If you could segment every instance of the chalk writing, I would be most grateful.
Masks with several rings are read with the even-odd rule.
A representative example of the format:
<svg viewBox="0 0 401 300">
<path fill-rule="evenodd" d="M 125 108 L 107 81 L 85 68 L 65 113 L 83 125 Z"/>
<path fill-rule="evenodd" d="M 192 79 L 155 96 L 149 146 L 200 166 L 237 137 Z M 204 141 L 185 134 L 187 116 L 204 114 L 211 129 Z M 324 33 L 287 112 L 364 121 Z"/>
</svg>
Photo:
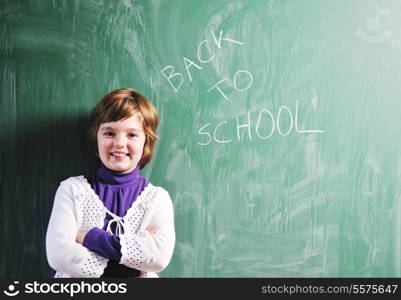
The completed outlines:
<svg viewBox="0 0 401 300">
<path fill-rule="evenodd" d="M 215 53 L 210 53 L 212 48 L 208 47 L 209 44 L 209 40 L 205 39 L 200 42 L 197 48 L 197 56 L 196 54 L 197 61 L 192 60 L 184 56 L 183 57 L 183 62 L 189 81 L 193 82 L 192 71 L 200 70 L 199 71 L 203 70 L 202 64 L 206 64 L 210 62 L 216 58 Z M 168 82 L 172 88 L 175 92 L 179 92 L 180 89 L 185 79 L 184 75 L 180 72 L 176 72 L 176 67 L 169 65 L 164 67 L 161 71 L 161 73 Z M 248 72 L 244 70 L 240 70 L 234 74 L 234 85 L 236 90 L 241 91 L 247 90 L 252 84 L 252 75 Z M 244 43 L 240 41 L 235 40 L 227 36 L 223 36 L 223 31 L 219 31 L 219 37 L 217 38 L 214 32 L 210 31 L 211 37 L 215 45 L 219 49 L 221 49 L 224 41 L 227 43 L 232 43 L 238 45 L 244 45 Z M 239 87 L 237 83 L 238 76 L 243 77 L 244 75 L 249 76 L 249 81 L 247 86 L 243 87 Z M 221 80 L 210 89 L 212 89 L 215 87 L 223 96 L 226 100 L 227 97 L 217 85 L 227 80 L 227 79 Z M 209 53 L 209 56 L 204 55 L 207 49 Z"/>
<path fill-rule="evenodd" d="M 242 92 L 246 91 L 247 90 L 252 86 L 253 80 L 252 74 L 250 72 L 243 70 L 239 70 L 235 73 L 234 77 L 233 82 L 235 90 Z M 227 96 L 220 87 L 219 85 L 224 82 L 230 80 L 226 78 L 221 80 L 211 87 L 207 92 L 209 92 L 215 89 L 227 100 L 228 98 Z M 240 74 L 245 74 L 240 76 L 243 77 L 247 77 L 248 83 L 245 87 L 241 88 L 239 87 L 237 82 L 239 75 Z"/>
<path fill-rule="evenodd" d="M 324 133 L 325 131 L 317 129 L 301 129 L 299 125 L 299 115 L 298 108 L 299 104 L 297 100 L 294 114 L 288 106 L 284 105 L 280 106 L 276 118 L 272 112 L 268 109 L 264 108 L 259 111 L 258 116 L 255 123 L 252 122 L 256 117 L 251 118 L 251 112 L 246 113 L 245 121 L 238 115 L 235 122 L 221 121 L 215 126 L 211 123 L 204 124 L 198 131 L 201 141 L 200 140 L 197 145 L 204 146 L 210 145 L 212 142 L 221 143 L 230 143 L 235 141 L 240 142 L 245 140 L 244 136 L 253 141 L 252 130 L 253 127 L 256 134 L 256 138 L 263 140 L 268 140 L 276 132 L 282 136 L 288 136 L 290 133 L 295 132 L 299 134 L 310 133 Z M 227 126 L 234 126 L 236 133 L 236 139 L 224 137 L 220 134 L 220 129 Z M 282 118 L 283 114 L 287 114 L 289 121 L 283 125 L 284 122 L 280 122 L 280 118 Z"/>
<path fill-rule="evenodd" d="M 203 146 L 209 145 L 213 142 L 220 144 L 231 143 L 235 141 L 240 142 L 244 141 L 246 136 L 251 141 L 254 139 L 267 140 L 271 138 L 275 132 L 284 137 L 289 136 L 293 131 L 299 134 L 308 133 L 324 133 L 325 131 L 317 129 L 311 129 L 307 130 L 299 128 L 298 101 L 296 101 L 295 113 L 286 105 L 280 106 L 275 116 L 271 110 L 264 108 L 259 111 L 256 118 L 249 112 L 245 113 L 245 118 L 241 115 L 237 116 L 236 122 L 222 120 L 215 125 L 210 122 L 202 125 L 198 131 L 199 139 L 198 145 Z M 193 82 L 193 72 L 202 71 L 204 65 L 216 59 L 216 52 L 212 51 L 210 46 L 214 41 L 214 46 L 220 49 L 226 44 L 230 43 L 241 46 L 246 44 L 225 35 L 220 30 L 218 38 L 212 30 L 211 33 L 211 40 L 205 39 L 200 42 L 197 48 L 196 59 L 192 60 L 183 56 L 183 62 L 189 82 Z M 236 71 L 232 78 L 221 78 L 207 90 L 208 93 L 214 92 L 221 96 L 225 100 L 229 100 L 228 89 L 233 88 L 238 92 L 245 92 L 253 86 L 253 77 L 251 72 L 246 70 L 241 69 Z M 186 77 L 185 73 L 177 72 L 175 66 L 169 65 L 160 70 L 163 75 L 175 92 L 179 92 L 182 85 Z M 236 136 L 223 136 L 224 129 L 231 126 L 236 132 Z M 316 99 L 313 99 L 312 105 L 316 108 Z"/>
</svg>

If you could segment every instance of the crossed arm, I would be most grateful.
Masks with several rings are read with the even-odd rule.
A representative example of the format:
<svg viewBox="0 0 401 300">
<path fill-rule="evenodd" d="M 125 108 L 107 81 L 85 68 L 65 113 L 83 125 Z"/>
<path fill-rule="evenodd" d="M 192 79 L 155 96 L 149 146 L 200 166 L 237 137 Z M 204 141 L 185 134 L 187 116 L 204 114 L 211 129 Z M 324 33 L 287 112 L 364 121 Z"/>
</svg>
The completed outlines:
<svg viewBox="0 0 401 300">
<path fill-rule="evenodd" d="M 79 230 L 74 211 L 74 202 L 71 184 L 67 181 L 62 182 L 57 190 L 46 236 L 46 250 L 48 261 L 51 267 L 56 270 L 74 277 L 100 277 L 110 258 L 104 257 L 97 252 L 89 249 L 84 246 L 87 233 Z M 120 263 L 138 270 L 148 272 L 159 272 L 167 266 L 172 256 L 175 242 L 175 233 L 172 201 L 166 191 L 160 190 L 153 206 L 146 211 L 139 231 L 135 232 L 128 230 L 119 237 L 120 245 Z M 90 271 L 85 269 L 84 265 L 92 267 Z M 116 239 L 114 235 L 107 238 Z"/>
</svg>

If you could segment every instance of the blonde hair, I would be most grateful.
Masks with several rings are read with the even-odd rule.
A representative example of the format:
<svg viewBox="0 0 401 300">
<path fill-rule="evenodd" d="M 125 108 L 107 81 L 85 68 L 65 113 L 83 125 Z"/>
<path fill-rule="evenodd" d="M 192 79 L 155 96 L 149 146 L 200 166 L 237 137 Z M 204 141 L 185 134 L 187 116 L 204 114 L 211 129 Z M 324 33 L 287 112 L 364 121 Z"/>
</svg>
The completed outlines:
<svg viewBox="0 0 401 300">
<path fill-rule="evenodd" d="M 120 121 L 136 115 L 143 128 L 145 136 L 145 142 L 141 159 L 138 163 L 141 169 L 148 163 L 149 163 L 153 155 L 155 143 L 158 138 L 156 131 L 159 120 L 157 110 L 148 99 L 132 88 L 122 88 L 113 91 L 104 96 L 97 104 L 94 109 L 91 116 L 91 125 L 89 131 L 92 143 L 95 148 L 95 153 L 97 157 L 99 157 L 97 136 L 99 128 L 103 123 Z"/>
</svg>

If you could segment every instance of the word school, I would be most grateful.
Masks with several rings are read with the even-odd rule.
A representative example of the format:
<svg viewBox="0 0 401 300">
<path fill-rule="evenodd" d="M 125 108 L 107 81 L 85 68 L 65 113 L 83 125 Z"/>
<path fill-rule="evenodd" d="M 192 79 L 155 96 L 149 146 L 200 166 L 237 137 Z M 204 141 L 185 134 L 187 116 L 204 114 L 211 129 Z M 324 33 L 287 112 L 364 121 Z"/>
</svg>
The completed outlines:
<svg viewBox="0 0 401 300">
<path fill-rule="evenodd" d="M 311 133 L 324 133 L 325 131 L 317 129 L 311 129 L 307 130 L 299 128 L 298 105 L 298 101 L 296 101 L 296 106 L 294 115 L 289 107 L 284 105 L 280 106 L 276 119 L 270 110 L 266 109 L 260 109 L 255 126 L 255 131 L 257 138 L 264 140 L 268 140 L 274 133 L 277 129 L 278 134 L 282 136 L 287 136 L 294 131 L 300 134 Z M 206 146 L 212 143 L 212 141 L 219 143 L 228 143 L 233 142 L 233 139 L 224 138 L 220 132 L 223 126 L 228 126 L 228 122 L 224 120 L 220 122 L 213 128 L 212 124 L 208 123 L 204 125 L 199 129 L 198 133 L 202 141 L 198 142 L 198 145 L 202 146 Z M 237 141 L 244 141 L 241 137 L 241 130 L 245 130 L 248 136 L 249 140 L 252 140 L 252 124 L 250 112 L 247 112 L 246 116 L 247 122 L 241 122 L 239 117 L 236 118 L 236 123 Z M 280 119 L 283 118 L 283 114 L 287 114 L 287 124 L 283 125 Z"/>
</svg>

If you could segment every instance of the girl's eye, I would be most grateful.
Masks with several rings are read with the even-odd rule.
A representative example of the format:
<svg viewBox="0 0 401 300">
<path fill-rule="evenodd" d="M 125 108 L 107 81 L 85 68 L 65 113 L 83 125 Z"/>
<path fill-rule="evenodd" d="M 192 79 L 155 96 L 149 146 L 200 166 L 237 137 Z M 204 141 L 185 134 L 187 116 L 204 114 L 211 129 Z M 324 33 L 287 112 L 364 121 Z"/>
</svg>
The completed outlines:
<svg viewBox="0 0 401 300">
<path fill-rule="evenodd" d="M 104 132 L 103 135 L 108 136 L 114 136 L 114 133 L 112 132 Z M 129 137 L 134 138 L 132 137 L 137 137 L 138 135 L 134 133 L 130 133 L 129 136 Z"/>
</svg>

